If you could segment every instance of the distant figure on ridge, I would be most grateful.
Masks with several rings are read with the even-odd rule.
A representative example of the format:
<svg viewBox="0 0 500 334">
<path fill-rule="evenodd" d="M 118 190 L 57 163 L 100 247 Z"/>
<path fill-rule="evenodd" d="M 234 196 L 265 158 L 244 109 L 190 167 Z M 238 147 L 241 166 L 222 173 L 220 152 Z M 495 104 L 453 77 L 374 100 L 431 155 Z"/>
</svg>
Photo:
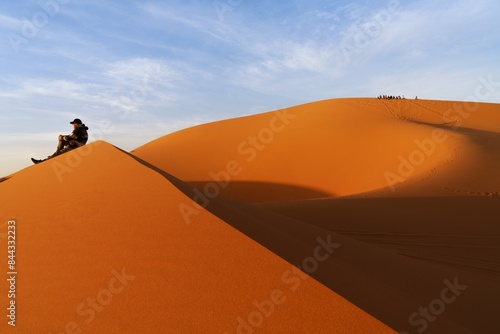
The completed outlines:
<svg viewBox="0 0 500 334">
<path fill-rule="evenodd" d="M 31 158 L 31 160 L 35 165 L 46 160 L 67 152 L 71 150 L 82 146 L 86 144 L 88 140 L 88 135 L 87 131 L 89 128 L 83 124 L 80 119 L 75 119 L 69 124 L 72 124 L 74 129 L 71 134 L 67 135 L 59 135 L 58 139 L 59 141 L 56 152 L 50 156 L 46 159 L 36 160 L 38 159 Z"/>
</svg>

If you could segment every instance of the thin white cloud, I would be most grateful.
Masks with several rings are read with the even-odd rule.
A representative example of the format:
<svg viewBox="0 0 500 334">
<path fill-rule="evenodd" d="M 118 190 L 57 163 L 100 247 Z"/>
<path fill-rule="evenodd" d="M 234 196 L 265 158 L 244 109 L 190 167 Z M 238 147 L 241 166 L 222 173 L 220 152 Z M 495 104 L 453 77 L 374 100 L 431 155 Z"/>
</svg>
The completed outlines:
<svg viewBox="0 0 500 334">
<path fill-rule="evenodd" d="M 154 104 L 160 101 L 164 104 L 169 101 L 175 101 L 178 96 L 178 88 L 186 83 L 186 76 L 191 75 L 189 68 L 181 69 L 172 66 L 161 60 L 144 58 L 136 58 L 132 59 L 100 64 L 94 71 L 92 75 L 79 81 L 64 79 L 41 78 L 29 79 L 11 79 L 14 86 L 17 80 L 17 88 L 11 91 L 3 91 L 0 96 L 6 98 L 13 98 L 34 99 L 44 97 L 48 97 L 62 101 L 71 101 L 81 103 L 85 102 L 85 105 L 96 106 L 101 109 L 107 107 L 116 108 L 129 112 L 138 112 L 143 105 Z"/>
<path fill-rule="evenodd" d="M 216 11 L 214 7 L 208 7 L 208 10 L 201 10 L 195 6 L 183 5 L 171 6 L 173 5 L 148 2 L 140 6 L 141 10 L 145 12 L 151 18 L 156 18 L 161 20 L 163 27 L 172 25 L 185 27 L 220 40 L 226 41 L 225 31 L 223 21 L 217 19 Z M 206 9 L 205 5 L 203 8 Z"/>
<path fill-rule="evenodd" d="M 260 60 L 250 64 L 242 66 L 233 72 L 239 74 L 233 79 L 235 84 L 239 83 L 243 86 L 256 90 L 265 90 L 269 87 L 264 83 L 271 83 L 275 84 L 277 80 L 283 80 L 293 72 L 295 77 L 299 74 L 304 75 L 333 73 L 335 65 L 334 60 L 333 49 L 310 43 L 276 42 L 278 43 L 265 46 L 261 46 L 258 52 Z"/>
<path fill-rule="evenodd" d="M 162 86 L 168 88 L 172 88 L 176 82 L 178 82 L 183 79 L 183 74 L 179 71 L 168 65 L 162 61 L 143 58 L 137 58 L 124 61 L 119 61 L 109 64 L 102 75 L 116 83 L 120 83 L 125 86 L 132 87 L 141 87 L 145 89 L 149 89 L 153 86 Z"/>
<path fill-rule="evenodd" d="M 39 95 L 62 98 L 66 99 L 79 100 L 83 101 L 84 100 L 92 99 L 92 95 L 88 93 L 92 90 L 93 84 L 81 84 L 67 80 L 47 79 L 32 79 L 25 81 L 19 90 L 27 96 Z"/>
<path fill-rule="evenodd" d="M 21 29 L 23 22 L 21 19 L 7 15 L 0 13 L 0 27 L 12 30 L 11 32 L 14 32 Z"/>
<path fill-rule="evenodd" d="M 426 54 L 445 54 L 455 46 L 462 45 L 466 41 L 472 48 L 477 46 L 475 42 L 481 42 L 481 37 L 476 35 L 477 29 L 484 30 L 486 25 L 491 24 L 487 17 L 491 15 L 491 8 L 499 5 L 491 1 L 483 1 L 473 2 L 466 0 L 438 6 L 434 3 L 422 3 L 420 7 L 406 5 L 402 3 L 389 22 L 376 37 L 368 40 L 369 47 L 361 50 L 363 57 L 371 57 L 378 54 L 397 55 L 418 54 L 422 56 Z M 367 22 L 377 22 L 377 16 L 368 18 Z M 363 34 L 369 38 L 369 34 Z"/>
</svg>

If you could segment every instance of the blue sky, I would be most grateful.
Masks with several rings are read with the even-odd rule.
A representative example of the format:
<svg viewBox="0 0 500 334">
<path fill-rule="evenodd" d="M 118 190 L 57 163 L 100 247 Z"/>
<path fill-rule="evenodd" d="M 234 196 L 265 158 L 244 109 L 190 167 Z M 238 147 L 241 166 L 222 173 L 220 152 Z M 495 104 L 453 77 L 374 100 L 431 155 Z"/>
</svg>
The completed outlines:
<svg viewBox="0 0 500 334">
<path fill-rule="evenodd" d="M 469 100 L 483 77 L 500 84 L 500 19 L 500 5 L 496 0 L 418 1 L 393 0 L 387 1 L 259 0 L 155 1 L 123 0 L 26 0 L 4 2 L 0 10 L 0 177 L 30 165 L 29 157 L 44 157 L 54 152 L 58 134 L 71 132 L 69 121 L 78 116 L 90 127 L 92 139 L 103 139 L 126 150 L 131 150 L 159 136 L 200 123 L 262 112 L 328 98 L 377 95 L 386 93 L 432 99 Z M 496 84 L 484 102 L 500 102 L 500 85 Z"/>
</svg>

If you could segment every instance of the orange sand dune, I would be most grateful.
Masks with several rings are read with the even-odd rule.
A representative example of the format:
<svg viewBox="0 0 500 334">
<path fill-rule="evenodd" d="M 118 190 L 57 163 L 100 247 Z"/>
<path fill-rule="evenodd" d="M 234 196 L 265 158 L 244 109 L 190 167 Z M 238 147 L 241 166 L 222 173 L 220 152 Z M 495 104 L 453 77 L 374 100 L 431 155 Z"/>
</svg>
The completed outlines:
<svg viewBox="0 0 500 334">
<path fill-rule="evenodd" d="M 158 171 L 110 145 L 99 141 L 41 164 L 24 169 L 0 184 L 2 235 L 6 237 L 8 220 L 15 219 L 17 230 L 16 328 L 7 326 L 5 316 L 4 331 L 22 333 L 223 333 L 394 333 L 394 331 L 315 280 L 306 276 L 282 259 L 193 202 Z M 240 229 L 253 229 L 251 222 L 260 221 L 263 226 L 259 233 L 262 237 L 277 235 L 270 244 L 280 247 L 279 239 L 290 249 L 303 250 L 303 254 L 313 255 L 306 243 L 266 225 L 265 217 L 231 208 L 230 203 L 218 198 L 216 208 L 225 208 L 226 220 L 240 222 Z M 2 305 L 8 305 L 6 284 L 1 297 Z M 7 273 L 6 243 L 1 269 Z M 189 188 L 177 181 L 181 187 Z"/>
<path fill-rule="evenodd" d="M 412 215 L 411 210 L 420 204 L 393 202 L 402 208 L 395 215 L 385 214 L 390 219 L 377 230 L 377 222 L 352 212 L 353 207 L 361 212 L 370 212 L 376 204 L 360 205 L 355 202 L 334 218 L 327 215 L 336 209 L 323 212 L 326 206 L 315 212 L 307 211 L 307 204 L 317 201 L 302 201 L 306 206 L 300 206 L 300 201 L 271 203 L 264 206 L 266 210 L 218 197 L 208 202 L 207 209 L 228 223 L 287 260 L 307 270 L 319 238 L 337 243 L 338 248 L 334 255 L 313 269 L 312 276 L 333 290 L 392 327 L 406 333 L 497 333 L 495 312 L 498 308 L 500 292 L 498 272 L 499 264 L 497 250 L 500 239 L 495 217 L 479 225 L 473 225 L 467 216 L 455 222 L 464 225 L 452 230 L 454 221 L 438 229 L 428 229 L 430 233 L 385 233 L 387 227 L 404 224 L 405 220 L 401 219 L 402 211 Z M 352 229 L 338 233 L 332 231 L 333 224 L 322 226 L 322 218 L 345 220 L 350 216 L 355 217 L 361 221 L 351 221 Z M 159 171 L 188 196 L 199 200 L 199 189 L 193 188 L 165 173 Z M 470 203 L 469 207 L 484 208 L 490 213 L 496 205 L 492 198 L 483 198 L 491 200 L 484 204 Z M 429 248 L 418 254 L 413 246 L 424 245 L 430 239 Z M 359 227 L 371 222 L 373 232 L 359 232 Z M 306 218 L 290 215 L 290 210 L 298 205 L 297 213 L 305 213 Z M 442 249 L 452 248 L 437 259 L 432 258 Z M 478 226 L 478 232 L 469 234 L 472 226 Z M 447 230 L 448 234 L 435 236 L 437 231 Z M 419 224 L 409 224 L 408 229 L 416 228 Z M 392 244 L 396 247 L 380 247 L 385 244 Z M 447 294 L 453 290 L 457 298 Z M 435 210 L 437 206 L 430 206 L 431 210 Z M 399 244 L 404 251 L 397 250 Z M 281 214 L 275 215 L 269 209 Z M 454 303 L 460 296 L 460 303 Z M 422 224 L 425 231 L 428 225 Z"/>
<path fill-rule="evenodd" d="M 432 169 L 424 175 L 411 175 L 401 183 L 396 184 L 393 188 L 379 189 L 369 194 L 369 196 L 379 197 L 422 196 L 495 196 L 500 195 L 500 153 L 500 104 L 465 103 L 445 101 L 414 101 L 414 103 L 424 107 L 430 112 L 424 116 L 412 119 L 415 123 L 427 125 L 429 133 L 435 131 L 446 130 L 449 135 L 442 144 L 435 145 L 452 145 L 453 151 L 444 165 L 439 168 Z M 417 170 L 428 167 L 425 160 L 423 166 L 413 166 Z"/>
<path fill-rule="evenodd" d="M 500 307 L 500 235 L 498 207 L 500 198 L 500 105 L 446 101 L 354 99 L 341 99 L 312 103 L 274 112 L 202 125 L 165 136 L 136 149 L 134 154 L 195 187 L 177 186 L 193 199 L 213 198 L 230 203 L 221 209 L 210 203 L 209 210 L 291 263 L 300 263 L 299 258 L 277 242 L 226 217 L 227 212 L 238 208 L 260 218 L 251 223 L 257 231 L 265 221 L 269 231 L 281 231 L 310 244 L 317 235 L 332 234 L 343 250 L 312 274 L 317 280 L 393 328 L 404 333 L 498 333 L 495 311 Z M 251 206 L 226 200 L 222 197 L 261 204 Z M 457 291 L 457 299 L 447 299 L 446 292 Z"/>
<path fill-rule="evenodd" d="M 7 237 L 9 220 L 15 219 L 17 231 L 16 328 L 8 326 L 7 330 L 23 333 L 381 333 L 498 333 L 496 314 L 500 306 L 500 231 L 499 224 L 500 110 L 498 105 L 418 100 L 338 99 L 307 104 L 279 111 L 202 125 L 162 137 L 135 150 L 132 155 L 101 141 L 0 179 L 3 237 Z M 7 287 L 1 299 L 8 306 Z M 7 272 L 7 248 L 2 269 Z"/>
<path fill-rule="evenodd" d="M 133 153 L 188 183 L 201 187 L 215 181 L 219 183 L 218 191 L 229 197 L 249 202 L 259 202 L 344 196 L 363 193 L 386 188 L 391 191 L 412 184 L 413 180 L 426 179 L 439 173 L 439 188 L 445 188 L 446 180 L 464 171 L 472 180 L 475 172 L 493 157 L 483 143 L 493 140 L 497 146 L 500 129 L 500 106 L 491 104 L 470 104 L 448 101 L 356 99 L 336 99 L 317 102 L 267 113 L 201 125 L 164 136 L 136 149 Z M 497 177 L 486 192 L 498 191 L 500 183 Z M 488 173 L 497 169 L 500 160 L 496 159 L 494 164 L 488 164 Z M 481 192 L 485 182 L 477 181 L 477 189 L 460 189 Z M 478 160 L 470 165 L 470 159 Z"/>
</svg>

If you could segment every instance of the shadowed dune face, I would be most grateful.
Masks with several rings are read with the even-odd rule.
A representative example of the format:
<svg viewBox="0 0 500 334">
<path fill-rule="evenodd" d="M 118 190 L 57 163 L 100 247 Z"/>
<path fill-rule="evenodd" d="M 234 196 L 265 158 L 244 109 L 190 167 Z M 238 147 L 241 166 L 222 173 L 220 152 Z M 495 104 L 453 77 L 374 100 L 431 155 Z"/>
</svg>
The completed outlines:
<svg viewBox="0 0 500 334">
<path fill-rule="evenodd" d="M 406 324 L 396 317 L 377 313 L 377 309 L 368 311 L 396 329 L 411 329 L 410 333 L 498 333 L 495 311 L 500 307 L 500 251 L 500 235 L 499 214 L 500 196 L 455 196 L 449 197 L 406 197 L 325 199 L 268 203 L 253 205 L 302 222 L 360 242 L 366 247 L 365 258 L 371 258 L 388 277 L 378 279 L 394 288 L 401 282 L 407 283 L 407 290 L 399 293 L 408 295 L 416 291 L 425 298 L 421 302 L 420 311 L 429 310 L 429 302 L 435 306 L 441 302 L 436 295 L 437 287 L 431 288 L 432 282 L 439 281 L 439 277 L 452 276 L 463 282 L 464 293 L 456 304 L 445 305 L 446 313 L 435 311 L 429 321 L 422 321 L 418 313 L 409 313 Z M 391 252 L 402 263 L 390 265 L 391 256 L 375 257 L 376 249 Z M 442 316 L 464 327 L 452 329 L 453 325 L 447 324 L 439 328 Z M 367 275 L 374 277 L 375 273 L 368 273 L 366 265 L 360 265 Z M 340 293 L 348 284 L 332 288 Z M 388 283 L 394 277 L 399 277 L 396 282 Z M 356 296 L 347 298 L 356 303 Z M 371 251 L 367 250 L 371 247 L 376 247 Z"/>
<path fill-rule="evenodd" d="M 500 230 L 498 208 L 500 204 L 500 196 L 455 196 L 449 197 L 358 198 L 332 199 L 261 204 L 258 206 L 330 231 L 343 234 L 382 247 L 393 250 L 399 254 L 442 265 L 450 266 L 479 275 L 500 275 Z"/>
<path fill-rule="evenodd" d="M 281 258 L 193 202 L 161 175 L 105 142 L 96 142 L 86 146 L 85 151 L 78 149 L 14 174 L 8 181 L 0 184 L 0 194 L 2 225 L 1 236 L 6 237 L 6 220 L 16 219 L 18 244 L 17 243 L 18 288 L 16 294 L 17 316 L 16 333 L 61 333 L 65 332 L 108 333 L 238 333 L 238 326 L 247 328 L 239 331 L 330 333 L 333 327 L 341 333 L 395 333 L 390 328 L 313 279 L 308 277 Z M 226 217 L 252 228 L 248 215 L 228 208 Z M 184 206 L 196 207 L 199 212 L 188 221 L 180 209 Z M 7 289 L 0 297 L 1 304 L 8 304 Z M 4 273 L 8 271 L 6 259 L 0 266 Z M 265 229 L 260 231 L 262 237 L 268 234 Z"/>
<path fill-rule="evenodd" d="M 437 169 L 445 174 L 461 156 L 460 154 L 473 144 L 467 133 L 459 132 L 455 128 L 469 127 L 477 130 L 500 131 L 498 105 L 478 104 L 474 113 L 466 111 L 464 103 L 446 101 L 354 99 L 338 99 L 312 103 L 268 113 L 207 124 L 170 134 L 137 148 L 133 153 L 188 183 L 198 186 L 203 183 L 216 182 L 231 182 L 219 191 L 225 196 L 250 202 L 278 201 L 283 199 L 280 189 L 270 190 L 269 184 L 296 188 L 285 199 L 304 199 L 352 195 L 387 188 L 392 192 L 394 187 L 434 175 Z M 242 185 L 251 185 L 243 190 Z"/>
<path fill-rule="evenodd" d="M 236 200 L 244 202 L 253 202 L 257 201 L 262 202 L 274 201 L 278 198 L 283 201 L 313 198 L 318 198 L 331 197 L 333 194 L 322 191 L 289 184 L 280 184 L 252 181 L 224 181 L 222 178 L 217 180 L 201 181 L 192 181 L 188 183 L 199 190 L 203 197 L 209 199 L 221 195 Z"/>
</svg>

